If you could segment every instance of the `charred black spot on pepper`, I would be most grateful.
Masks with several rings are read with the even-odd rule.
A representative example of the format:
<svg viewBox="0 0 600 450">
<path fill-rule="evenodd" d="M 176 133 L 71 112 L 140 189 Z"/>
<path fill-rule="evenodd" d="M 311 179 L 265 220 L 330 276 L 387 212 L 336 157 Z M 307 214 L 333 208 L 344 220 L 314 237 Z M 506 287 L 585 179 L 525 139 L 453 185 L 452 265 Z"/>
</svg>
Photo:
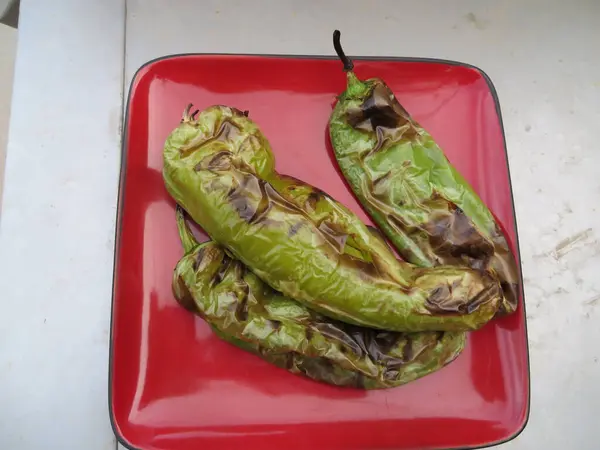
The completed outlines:
<svg viewBox="0 0 600 450">
<path fill-rule="evenodd" d="M 315 324 L 314 327 L 317 330 L 324 336 L 328 338 L 333 339 L 341 343 L 351 350 L 356 355 L 361 355 L 363 354 L 362 350 L 356 341 L 344 330 L 343 325 L 338 325 L 334 323 L 321 322 Z"/>
<path fill-rule="evenodd" d="M 314 191 L 309 194 L 306 200 L 306 202 L 305 206 L 308 210 L 312 211 L 316 211 L 316 206 L 320 200 L 323 194 L 319 191 Z"/>
<path fill-rule="evenodd" d="M 310 341 L 313 335 L 313 332 L 310 327 L 306 327 L 305 330 L 305 336 L 308 341 Z"/>
<path fill-rule="evenodd" d="M 224 142 L 233 140 L 241 133 L 241 129 L 238 125 L 233 122 L 229 120 L 225 119 L 221 124 L 219 129 L 214 138 L 219 141 L 224 141 Z"/>
<path fill-rule="evenodd" d="M 447 285 L 442 285 L 433 290 L 425 303 L 425 307 L 433 314 L 456 314 L 460 313 L 464 306 L 452 298 L 450 290 Z"/>
<path fill-rule="evenodd" d="M 230 201 L 232 205 L 241 218 L 246 221 L 249 222 L 254 215 L 255 214 L 255 210 L 253 206 L 246 197 L 242 196 L 230 196 Z"/>
<path fill-rule="evenodd" d="M 220 271 L 216 273 L 210 281 L 210 287 L 213 288 L 222 282 L 223 276 L 222 278 L 222 274 Z"/>
<path fill-rule="evenodd" d="M 398 342 L 402 339 L 404 333 L 397 333 L 386 331 L 377 331 L 374 335 L 372 345 L 378 348 L 378 350 L 385 353 L 389 352 L 392 348 L 397 346 Z"/>
<path fill-rule="evenodd" d="M 231 153 L 228 151 L 219 151 L 213 155 L 209 155 L 199 162 L 194 168 L 195 171 L 208 170 L 220 171 L 221 170 L 227 170 L 231 168 Z"/>
<path fill-rule="evenodd" d="M 385 94 L 378 84 L 373 87 L 368 95 L 358 109 L 348 110 L 347 115 L 348 124 L 357 129 L 361 129 L 367 131 L 373 131 L 378 127 L 391 128 L 395 128 L 401 124 L 403 118 L 393 107 L 390 102 L 385 100 Z"/>
<path fill-rule="evenodd" d="M 247 267 L 239 261 L 235 260 L 233 260 L 234 262 L 234 266 L 235 276 L 237 280 L 241 280 L 245 283 L 247 284 L 245 280 L 243 280 L 243 278 L 246 274 L 248 271 Z M 229 258 L 228 254 L 226 256 Z"/>
<path fill-rule="evenodd" d="M 221 283 L 226 274 L 230 267 L 233 261 L 227 254 L 223 254 L 223 257 L 218 271 L 214 275 L 210 282 L 211 289 L 212 288 Z"/>
<path fill-rule="evenodd" d="M 374 85 L 369 94 L 358 108 L 350 109 L 346 112 L 346 119 L 349 125 L 358 130 L 375 133 L 377 138 L 377 143 L 372 152 L 380 150 L 384 145 L 384 141 L 398 142 L 403 139 L 412 140 L 419 135 L 416 124 L 395 97 L 389 88 L 383 82 L 379 82 Z"/>
<path fill-rule="evenodd" d="M 250 224 L 279 224 L 280 222 L 269 219 L 269 212 L 275 207 L 288 213 L 301 215 L 302 213 L 296 205 L 286 199 L 274 189 L 270 183 L 250 173 L 244 173 L 238 185 L 233 189 L 229 191 L 228 199 L 241 218 Z"/>
<path fill-rule="evenodd" d="M 387 381 L 393 381 L 397 379 L 399 375 L 399 371 L 398 370 L 390 369 L 385 369 L 383 373 L 383 378 Z"/>
<path fill-rule="evenodd" d="M 349 337 L 355 345 L 351 345 L 356 356 L 362 357 L 368 354 L 367 345 L 367 341 L 370 341 L 373 334 L 376 331 L 340 322 L 339 321 L 338 325 Z"/>
<path fill-rule="evenodd" d="M 333 323 L 325 322 L 314 323 L 314 328 L 320 332 L 324 336 L 332 338 L 343 342 L 348 340 L 348 336 L 341 328 L 336 326 Z"/>
<path fill-rule="evenodd" d="M 258 186 L 258 179 L 251 175 L 245 175 L 240 181 L 237 186 L 229 191 L 228 198 L 235 210 L 243 220 L 248 221 L 254 216 L 256 209 L 255 205 L 256 201 L 252 202 L 252 197 L 256 198 L 261 189 Z"/>
<path fill-rule="evenodd" d="M 252 224 L 261 222 L 265 218 L 272 206 L 272 202 L 270 200 L 266 189 L 267 183 L 261 179 L 257 179 L 260 194 L 260 198 L 257 206 L 252 216 L 248 219 L 248 223 Z"/>
<path fill-rule="evenodd" d="M 197 252 L 195 260 L 193 266 L 193 271 L 197 271 L 205 255 L 205 247 L 201 247 Z"/>
<path fill-rule="evenodd" d="M 425 303 L 425 308 L 433 314 L 445 315 L 452 314 L 470 314 L 476 311 L 482 305 L 488 303 L 494 299 L 499 299 L 499 292 L 500 288 L 498 283 L 488 283 L 477 295 L 470 298 L 466 303 L 464 298 L 455 298 L 452 294 L 452 286 L 447 284 L 434 289 Z"/>
<path fill-rule="evenodd" d="M 477 310 L 482 305 L 488 303 L 495 298 L 499 298 L 500 291 L 501 289 L 499 283 L 490 283 L 486 288 L 481 291 L 467 304 L 466 309 L 466 313 L 470 314 Z"/>
<path fill-rule="evenodd" d="M 195 303 L 194 298 L 189 289 L 182 276 L 180 274 L 177 278 L 177 283 L 178 287 L 179 295 L 175 295 L 176 299 L 180 305 L 189 311 L 195 313 L 199 313 Z"/>
<path fill-rule="evenodd" d="M 242 287 L 242 296 L 239 300 L 235 313 L 236 319 L 241 323 L 247 322 L 248 316 L 248 299 L 250 292 L 250 288 L 248 284 L 244 283 Z"/>
<path fill-rule="evenodd" d="M 222 264 L 226 266 L 228 266 L 234 260 L 225 252 L 224 251 L 222 258 Z"/>
<path fill-rule="evenodd" d="M 269 211 L 275 205 L 281 209 L 287 210 L 292 213 L 300 213 L 295 205 L 284 198 L 272 187 L 270 183 L 260 180 L 259 184 L 261 195 L 261 200 L 253 218 L 251 219 L 250 223 L 266 222 Z"/>
<path fill-rule="evenodd" d="M 437 210 L 433 212 L 430 221 L 423 226 L 433 253 L 438 256 L 440 261 L 445 264 L 465 264 L 475 269 L 485 270 L 494 254 L 494 244 L 478 231 L 467 215 L 459 208 L 449 202 L 448 210 Z"/>
<path fill-rule="evenodd" d="M 405 334 L 382 331 L 377 331 L 373 330 L 365 334 L 365 338 L 367 346 L 367 353 L 373 361 L 386 367 L 399 367 L 404 364 L 404 359 L 393 356 L 389 354 L 392 348 L 396 347 Z"/>
</svg>

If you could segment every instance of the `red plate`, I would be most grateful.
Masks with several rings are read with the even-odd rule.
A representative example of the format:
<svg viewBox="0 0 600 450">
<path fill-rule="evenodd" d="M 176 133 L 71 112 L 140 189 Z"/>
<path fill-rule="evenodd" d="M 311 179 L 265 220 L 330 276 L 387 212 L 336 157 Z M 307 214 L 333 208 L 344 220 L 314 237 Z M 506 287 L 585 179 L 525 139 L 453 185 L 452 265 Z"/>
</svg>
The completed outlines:
<svg viewBox="0 0 600 450">
<path fill-rule="evenodd" d="M 327 130 L 328 119 L 335 96 L 344 90 L 345 78 L 340 61 L 324 58 L 211 55 L 188 55 L 163 58 L 146 64 L 135 75 L 130 92 L 123 149 L 113 304 L 110 397 L 111 417 L 115 433 L 126 447 L 141 449 L 358 449 L 419 449 L 487 446 L 514 438 L 525 426 L 529 408 L 529 381 L 525 315 L 522 296 L 518 313 L 491 323 L 469 337 L 467 348 L 454 363 L 427 377 L 395 389 L 368 392 L 325 385 L 289 373 L 214 337 L 206 324 L 177 305 L 171 292 L 171 274 L 182 252 L 176 229 L 174 204 L 164 188 L 161 174 L 163 142 L 179 121 L 186 104 L 192 102 L 200 109 L 219 103 L 247 110 L 269 139 L 277 158 L 277 169 L 319 187 L 370 222 L 345 185 L 332 162 Z M 518 255 L 516 229 L 503 131 L 497 99 L 490 80 L 477 68 L 452 62 L 411 59 L 357 59 L 356 72 L 359 77 L 382 77 L 413 116 L 432 133 L 455 166 L 471 183 L 505 228 L 513 251 Z"/>
</svg>

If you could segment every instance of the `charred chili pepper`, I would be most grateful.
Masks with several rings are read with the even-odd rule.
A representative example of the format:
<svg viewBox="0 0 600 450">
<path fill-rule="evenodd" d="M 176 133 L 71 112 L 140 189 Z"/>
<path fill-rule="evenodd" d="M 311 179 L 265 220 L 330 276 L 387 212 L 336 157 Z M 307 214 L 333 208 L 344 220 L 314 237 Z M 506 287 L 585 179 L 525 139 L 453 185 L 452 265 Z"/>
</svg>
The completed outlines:
<svg viewBox="0 0 600 450">
<path fill-rule="evenodd" d="M 228 256 L 225 250 L 213 242 L 198 244 L 188 227 L 182 209 L 177 207 L 177 221 L 180 235 L 186 254 L 177 265 L 173 277 L 173 291 L 178 302 L 187 309 L 203 317 L 219 337 L 289 371 L 332 384 L 370 389 L 398 386 L 433 372 L 455 359 L 464 347 L 465 332 L 433 332 L 407 333 L 389 332 L 353 326 L 324 317 L 295 301 L 270 288 L 240 262 Z"/>
<path fill-rule="evenodd" d="M 498 283 L 488 275 L 472 269 L 449 266 L 421 268 L 397 260 L 382 238 L 368 229 L 352 212 L 319 190 L 293 178 L 279 175 L 274 171 L 274 158 L 268 142 L 255 123 L 239 110 L 224 106 L 212 106 L 195 117 L 197 111 L 190 116 L 188 107 L 180 124 L 170 135 L 165 143 L 163 175 L 168 192 L 212 238 L 274 289 L 325 315 L 351 324 L 394 331 L 461 331 L 477 329 L 493 317 L 502 298 Z"/>
<path fill-rule="evenodd" d="M 489 271 L 500 280 L 503 296 L 500 313 L 512 313 L 517 307 L 519 290 L 517 265 L 507 242 L 490 211 L 468 183 L 451 164 L 429 133 L 411 117 L 389 88 L 382 80 L 376 78 L 360 81 L 354 73 L 352 61 L 344 54 L 340 44 L 340 33 L 336 30 L 334 34 L 334 46 L 347 74 L 347 88 L 339 97 L 330 119 L 329 132 L 336 159 L 353 192 L 371 217 L 391 241 L 405 260 L 422 267 L 432 267 L 440 265 L 458 265 Z"/>
</svg>

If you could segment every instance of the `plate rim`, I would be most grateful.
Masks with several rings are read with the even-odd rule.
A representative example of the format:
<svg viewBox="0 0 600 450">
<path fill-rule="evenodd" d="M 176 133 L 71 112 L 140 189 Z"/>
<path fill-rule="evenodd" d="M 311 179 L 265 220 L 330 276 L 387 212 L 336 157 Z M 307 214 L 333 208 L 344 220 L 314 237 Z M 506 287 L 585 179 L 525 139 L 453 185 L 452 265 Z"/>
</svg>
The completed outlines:
<svg viewBox="0 0 600 450">
<path fill-rule="evenodd" d="M 181 58 L 203 56 L 246 57 L 292 59 L 337 60 L 337 56 L 328 55 L 290 54 L 234 53 L 189 52 L 168 54 L 148 60 L 136 69 L 130 82 L 121 122 L 121 144 L 119 178 L 117 196 L 115 231 L 115 243 L 113 259 L 112 294 L 111 293 L 108 380 L 108 407 L 111 429 L 118 443 L 129 450 L 148 450 L 132 446 L 120 432 L 114 412 L 113 406 L 114 315 L 116 280 L 122 229 L 122 211 L 124 203 L 124 189 L 126 180 L 127 154 L 127 141 L 129 126 L 130 105 L 135 86 L 145 69 L 161 61 Z M 356 61 L 368 61 L 411 62 L 438 64 L 461 67 L 474 70 L 480 74 L 486 83 L 493 99 L 502 137 L 502 144 L 506 160 L 506 166 L 515 232 L 515 245 L 519 271 L 520 293 L 522 300 L 522 311 L 524 327 L 527 376 L 527 390 L 526 409 L 524 418 L 515 431 L 505 438 L 481 445 L 450 447 L 446 450 L 470 450 L 487 448 L 508 443 L 522 434 L 529 422 L 531 407 L 531 368 L 523 276 L 518 224 L 510 166 L 504 126 L 498 94 L 493 82 L 487 73 L 477 66 L 460 61 L 428 57 L 396 56 L 349 56 Z"/>
</svg>

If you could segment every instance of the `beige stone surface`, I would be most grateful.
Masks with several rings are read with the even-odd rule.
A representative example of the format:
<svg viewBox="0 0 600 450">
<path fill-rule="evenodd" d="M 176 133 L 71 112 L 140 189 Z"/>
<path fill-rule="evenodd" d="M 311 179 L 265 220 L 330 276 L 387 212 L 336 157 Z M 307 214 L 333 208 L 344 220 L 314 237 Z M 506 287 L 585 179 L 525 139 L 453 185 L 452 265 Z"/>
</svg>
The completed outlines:
<svg viewBox="0 0 600 450">
<path fill-rule="evenodd" d="M 0 23 L 0 206 L 1 204 L 1 198 L 4 175 L 4 169 L 5 155 L 7 142 L 13 80 L 14 64 L 16 50 L 17 34 L 17 30 L 4 25 Z"/>
</svg>

